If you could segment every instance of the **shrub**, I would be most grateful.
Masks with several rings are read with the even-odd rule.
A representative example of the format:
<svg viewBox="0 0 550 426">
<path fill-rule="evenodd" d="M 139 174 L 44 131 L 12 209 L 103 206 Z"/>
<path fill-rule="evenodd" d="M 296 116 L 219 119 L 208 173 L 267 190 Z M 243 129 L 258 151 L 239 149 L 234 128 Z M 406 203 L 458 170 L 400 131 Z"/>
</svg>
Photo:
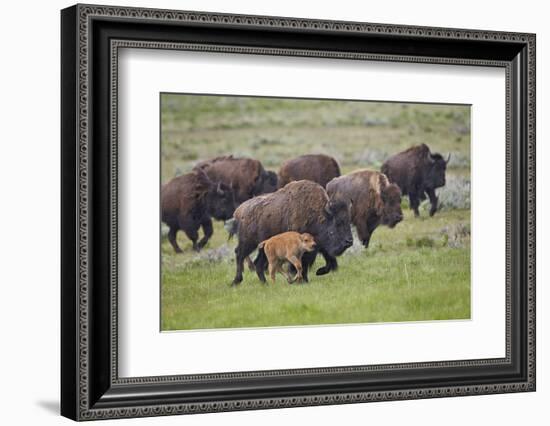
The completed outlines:
<svg viewBox="0 0 550 426">
<path fill-rule="evenodd" d="M 443 211 L 457 209 L 470 209 L 471 203 L 471 184 L 469 178 L 459 177 L 448 177 L 446 184 L 444 187 L 437 190 L 438 198 L 439 198 L 438 209 Z M 425 201 L 422 205 L 422 209 L 426 211 L 429 210 L 430 206 L 429 202 Z"/>
<path fill-rule="evenodd" d="M 379 168 L 383 163 L 389 156 L 387 152 L 382 150 L 379 150 L 375 148 L 367 148 L 362 151 L 354 155 L 354 160 L 363 167 L 368 166 Z"/>
<path fill-rule="evenodd" d="M 409 247 L 423 248 L 424 247 L 433 247 L 435 246 L 435 242 L 432 238 L 425 236 L 420 238 L 416 239 L 415 238 L 407 237 L 406 241 L 406 245 Z"/>
<path fill-rule="evenodd" d="M 448 225 L 441 229 L 440 232 L 443 236 L 443 243 L 447 246 L 453 248 L 462 248 L 469 241 L 471 233 L 470 224 L 468 223 L 458 223 L 456 224 Z"/>
<path fill-rule="evenodd" d="M 448 167 L 449 169 L 470 168 L 470 156 L 468 155 L 463 154 L 459 152 L 452 152 L 451 154 L 451 158 L 449 162 Z"/>
</svg>

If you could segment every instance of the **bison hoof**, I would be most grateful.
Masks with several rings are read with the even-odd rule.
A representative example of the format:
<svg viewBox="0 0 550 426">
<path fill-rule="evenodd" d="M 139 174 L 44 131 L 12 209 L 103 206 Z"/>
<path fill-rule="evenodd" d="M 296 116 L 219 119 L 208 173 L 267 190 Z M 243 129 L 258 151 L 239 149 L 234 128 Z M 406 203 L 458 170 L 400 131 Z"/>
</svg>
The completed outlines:
<svg viewBox="0 0 550 426">
<path fill-rule="evenodd" d="M 235 278 L 232 282 L 231 286 L 234 287 L 238 286 L 242 281 L 242 278 L 238 279 L 240 278 Z"/>
<path fill-rule="evenodd" d="M 325 266 L 320 268 L 316 271 L 316 275 L 319 276 L 324 275 L 330 272 L 330 268 L 329 268 Z"/>
<path fill-rule="evenodd" d="M 432 209 L 434 210 L 430 210 L 429 214 L 432 218 L 433 217 L 437 210 L 438 209 Z"/>
</svg>

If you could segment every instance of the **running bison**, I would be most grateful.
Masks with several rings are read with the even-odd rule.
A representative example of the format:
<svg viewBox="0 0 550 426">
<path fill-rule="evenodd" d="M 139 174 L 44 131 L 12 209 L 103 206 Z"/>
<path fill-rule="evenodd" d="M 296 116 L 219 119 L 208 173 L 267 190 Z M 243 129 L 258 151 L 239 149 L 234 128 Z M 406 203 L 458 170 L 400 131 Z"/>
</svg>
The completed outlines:
<svg viewBox="0 0 550 426">
<path fill-rule="evenodd" d="M 213 234 L 212 217 L 218 220 L 226 220 L 232 217 L 235 207 L 234 194 L 230 187 L 221 182 L 216 184 L 202 171 L 198 170 L 175 178 L 164 185 L 161 190 L 161 219 L 169 228 L 168 238 L 176 253 L 183 252 L 178 245 L 176 237 L 178 230 L 183 230 L 193 244 L 193 249 L 199 252 Z M 202 226 L 204 234 L 203 238 L 198 242 L 198 230 Z"/>
<path fill-rule="evenodd" d="M 274 192 L 277 188 L 277 176 L 275 172 L 265 170 L 261 162 L 257 160 L 249 158 L 236 158 L 231 155 L 229 156 L 222 156 L 201 162 L 196 165 L 195 170 L 201 169 L 207 174 L 209 178 L 215 182 L 221 182 L 233 188 L 237 205 L 259 194 Z"/>
<path fill-rule="evenodd" d="M 367 248 L 372 234 L 379 225 L 384 225 L 394 228 L 403 218 L 401 207 L 401 192 L 398 186 L 390 183 L 385 175 L 376 171 L 364 170 L 359 170 L 352 173 L 333 179 L 327 186 L 327 192 L 331 200 L 351 202 L 351 220 L 363 245 Z"/>
<path fill-rule="evenodd" d="M 272 194 L 261 195 L 247 201 L 239 206 L 235 212 L 232 234 L 238 234 L 238 244 L 235 250 L 236 256 L 236 275 L 233 281 L 233 285 L 239 284 L 242 280 L 244 261 L 257 247 L 261 242 L 275 235 L 289 231 L 311 234 L 316 241 L 317 249 L 311 252 L 305 252 L 302 259 L 303 269 L 303 280 L 308 281 L 308 268 L 313 264 L 318 250 L 324 255 L 334 257 L 343 253 L 353 243 L 352 236 L 348 203 L 342 202 L 331 202 L 325 190 L 319 185 L 310 181 L 302 180 L 290 183 L 283 188 Z M 261 281 L 265 282 L 265 270 L 268 263 L 264 252 L 260 251 L 255 261 L 256 272 Z"/>
<path fill-rule="evenodd" d="M 403 195 L 408 195 L 411 209 L 413 209 L 415 216 L 419 216 L 419 207 L 420 201 L 426 199 L 426 193 L 429 198 L 431 205 L 430 212 L 430 216 L 433 216 L 437 210 L 438 199 L 434 189 L 444 186 L 446 182 L 445 175 L 447 165 L 450 159 L 450 153 L 446 161 L 439 153 L 431 153 L 429 147 L 425 144 L 412 147 L 389 158 L 382 166 L 381 170 L 388 178 L 390 182 L 398 185 Z"/>
<path fill-rule="evenodd" d="M 340 168 L 336 160 L 329 156 L 321 154 L 312 154 L 308 155 L 304 155 L 285 161 L 281 166 L 278 177 L 278 187 L 282 188 L 291 181 L 308 180 L 315 182 L 325 188 L 328 182 L 334 178 L 340 176 Z"/>
</svg>

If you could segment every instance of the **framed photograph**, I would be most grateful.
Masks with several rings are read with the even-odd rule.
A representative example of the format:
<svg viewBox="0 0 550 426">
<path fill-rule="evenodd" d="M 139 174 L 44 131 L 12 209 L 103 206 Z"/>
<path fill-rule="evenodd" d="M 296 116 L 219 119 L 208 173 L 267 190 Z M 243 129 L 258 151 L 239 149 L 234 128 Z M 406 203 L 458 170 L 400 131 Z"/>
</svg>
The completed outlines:
<svg viewBox="0 0 550 426">
<path fill-rule="evenodd" d="M 62 87 L 62 306 L 61 414 L 75 420 L 85 420 L 535 391 L 535 34 L 531 34 L 86 5 L 77 5 L 61 11 Z"/>
</svg>

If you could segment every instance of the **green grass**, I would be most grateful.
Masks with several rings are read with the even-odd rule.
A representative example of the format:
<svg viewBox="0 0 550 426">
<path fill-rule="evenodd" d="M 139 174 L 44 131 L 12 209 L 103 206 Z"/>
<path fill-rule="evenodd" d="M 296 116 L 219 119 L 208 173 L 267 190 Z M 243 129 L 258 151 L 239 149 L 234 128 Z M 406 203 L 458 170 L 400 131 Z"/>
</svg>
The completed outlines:
<svg viewBox="0 0 550 426">
<path fill-rule="evenodd" d="M 445 319 L 466 319 L 470 317 L 470 261 L 469 238 L 462 239 L 462 247 L 452 248 L 447 244 L 447 236 L 441 231 L 449 222 L 469 223 L 469 211 L 443 212 L 431 219 L 425 218 L 416 219 L 407 211 L 405 221 L 392 230 L 385 228 L 377 229 L 367 250 L 355 245 L 350 253 L 339 258 L 340 267 L 338 272 L 319 277 L 311 274 L 309 284 L 288 285 L 281 275 L 277 277 L 276 283 L 261 284 L 255 273 L 245 270 L 243 283 L 235 288 L 230 286 L 235 270 L 233 251 L 235 242 L 230 243 L 226 251 L 231 255 L 220 261 L 209 261 L 209 253 L 226 242 L 226 234 L 220 224 L 216 225 L 215 238 L 201 254 L 192 253 L 191 246 L 181 237 L 185 252 L 179 255 L 174 254 L 166 239 L 162 243 L 162 330 L 304 325 L 436 320 Z M 323 263 L 322 257 L 317 259 L 316 268 Z"/>
<path fill-rule="evenodd" d="M 161 243 L 162 270 L 161 291 L 161 330 L 173 330 L 437 320 L 470 318 L 470 210 L 446 209 L 429 218 L 424 207 L 420 218 L 413 217 L 404 198 L 405 220 L 394 229 L 380 227 L 375 232 L 367 251 L 357 241 L 339 260 L 340 267 L 337 272 L 318 277 L 313 273 L 324 261 L 319 257 L 307 284 L 290 285 L 279 275 L 275 284 L 261 285 L 255 273 L 245 270 L 244 281 L 237 288 L 229 287 L 235 273 L 234 254 L 235 241 L 230 241 L 222 223 L 215 222 L 213 238 L 201 253 L 192 252 L 190 241 L 180 231 L 178 238 L 184 254 L 175 254 L 164 236 Z M 299 154 L 321 152 L 332 155 L 340 162 L 343 174 L 362 167 L 378 169 L 386 156 L 424 141 L 435 151 L 454 155 L 447 174 L 448 179 L 470 178 L 469 108 L 460 106 L 399 104 L 395 103 L 304 101 L 276 99 L 162 95 L 162 112 L 162 182 L 190 170 L 197 161 L 218 155 L 244 155 L 259 159 L 269 169 L 277 171 L 283 161 Z M 453 203 L 461 206 L 460 186 L 453 194 Z"/>
<path fill-rule="evenodd" d="M 196 162 L 213 156 L 231 154 L 248 156 L 260 159 L 266 168 L 278 171 L 281 163 L 290 157 L 308 153 L 325 153 L 333 156 L 340 162 L 343 174 L 361 167 L 379 168 L 387 156 L 416 144 L 426 143 L 435 151 L 443 154 L 452 153 L 453 159 L 450 164 L 450 174 L 469 175 L 470 143 L 469 127 L 470 117 L 469 107 L 461 106 L 408 104 L 369 102 L 287 100 L 279 99 L 200 96 L 163 95 L 161 120 L 162 130 L 162 182 L 167 181 L 176 175 L 189 171 Z"/>
</svg>

